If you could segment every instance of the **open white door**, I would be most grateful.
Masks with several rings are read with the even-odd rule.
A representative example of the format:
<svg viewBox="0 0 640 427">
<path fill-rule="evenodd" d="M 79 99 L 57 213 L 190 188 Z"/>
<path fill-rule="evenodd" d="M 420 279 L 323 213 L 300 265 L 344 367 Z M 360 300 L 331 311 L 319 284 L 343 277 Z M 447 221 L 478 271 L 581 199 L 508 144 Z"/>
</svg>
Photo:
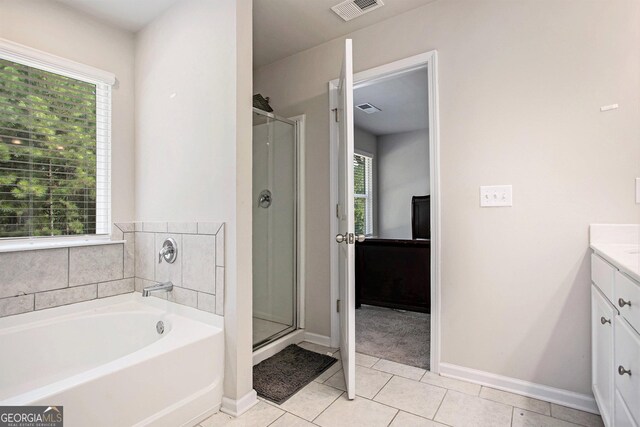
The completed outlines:
<svg viewBox="0 0 640 427">
<path fill-rule="evenodd" d="M 354 234 L 354 206 L 353 191 L 354 185 L 353 166 L 354 144 L 353 97 L 352 40 L 348 38 L 345 42 L 344 60 L 342 67 L 338 90 L 338 103 L 335 117 L 338 126 L 338 201 L 337 212 L 339 228 L 339 233 L 336 237 L 336 242 L 339 246 L 339 282 L 340 347 L 348 399 L 354 399 L 355 395 L 355 276 L 354 265 L 356 236 Z"/>
</svg>

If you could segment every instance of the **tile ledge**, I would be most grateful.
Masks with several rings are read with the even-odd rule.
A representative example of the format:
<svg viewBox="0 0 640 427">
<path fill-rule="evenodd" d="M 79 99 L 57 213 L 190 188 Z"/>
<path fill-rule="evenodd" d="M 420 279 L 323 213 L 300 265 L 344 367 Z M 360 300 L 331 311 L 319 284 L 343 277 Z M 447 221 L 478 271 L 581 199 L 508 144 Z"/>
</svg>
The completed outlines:
<svg viewBox="0 0 640 427">
<path fill-rule="evenodd" d="M 122 244 L 126 243 L 126 240 L 110 240 L 107 238 L 92 238 L 90 239 L 70 239 L 51 241 L 33 241 L 23 242 L 19 241 L 7 242 L 0 242 L 0 253 L 25 251 L 49 249 L 91 246 Z"/>
</svg>

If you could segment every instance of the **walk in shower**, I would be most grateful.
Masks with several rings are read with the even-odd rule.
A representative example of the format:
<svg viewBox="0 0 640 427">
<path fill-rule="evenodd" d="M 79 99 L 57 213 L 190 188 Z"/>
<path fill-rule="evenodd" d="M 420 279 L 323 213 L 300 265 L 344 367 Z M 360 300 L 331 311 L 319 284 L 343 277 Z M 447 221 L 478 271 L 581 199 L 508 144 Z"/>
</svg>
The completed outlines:
<svg viewBox="0 0 640 427">
<path fill-rule="evenodd" d="M 253 121 L 253 345 L 255 349 L 265 345 L 297 328 L 297 145 L 297 135 L 296 122 L 281 118 L 273 114 L 254 108 Z"/>
</svg>

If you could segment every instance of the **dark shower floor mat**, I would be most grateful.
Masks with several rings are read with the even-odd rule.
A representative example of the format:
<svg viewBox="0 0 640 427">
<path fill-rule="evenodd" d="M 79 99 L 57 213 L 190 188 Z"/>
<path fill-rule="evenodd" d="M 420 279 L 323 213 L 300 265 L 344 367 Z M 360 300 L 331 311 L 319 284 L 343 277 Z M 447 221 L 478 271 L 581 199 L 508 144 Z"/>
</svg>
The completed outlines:
<svg viewBox="0 0 640 427">
<path fill-rule="evenodd" d="M 253 386 L 259 396 L 278 404 L 282 404 L 294 394 L 312 381 L 337 361 L 336 358 L 304 349 L 296 345 L 292 344 L 273 356 L 254 366 L 253 373 Z"/>
</svg>

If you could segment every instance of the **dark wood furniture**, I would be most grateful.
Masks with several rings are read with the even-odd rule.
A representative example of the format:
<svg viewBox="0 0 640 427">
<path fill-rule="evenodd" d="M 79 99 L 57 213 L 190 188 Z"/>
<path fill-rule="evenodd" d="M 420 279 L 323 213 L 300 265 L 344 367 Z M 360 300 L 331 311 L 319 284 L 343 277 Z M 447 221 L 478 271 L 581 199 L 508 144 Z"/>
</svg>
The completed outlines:
<svg viewBox="0 0 640 427">
<path fill-rule="evenodd" d="M 355 244 L 355 252 L 356 308 L 364 304 L 429 313 L 431 304 L 430 297 L 430 240 L 422 239 L 415 240 L 389 239 L 367 239 L 363 242 Z"/>
<path fill-rule="evenodd" d="M 412 225 L 412 239 L 430 239 L 430 195 L 425 196 L 413 196 L 411 205 Z"/>
</svg>

